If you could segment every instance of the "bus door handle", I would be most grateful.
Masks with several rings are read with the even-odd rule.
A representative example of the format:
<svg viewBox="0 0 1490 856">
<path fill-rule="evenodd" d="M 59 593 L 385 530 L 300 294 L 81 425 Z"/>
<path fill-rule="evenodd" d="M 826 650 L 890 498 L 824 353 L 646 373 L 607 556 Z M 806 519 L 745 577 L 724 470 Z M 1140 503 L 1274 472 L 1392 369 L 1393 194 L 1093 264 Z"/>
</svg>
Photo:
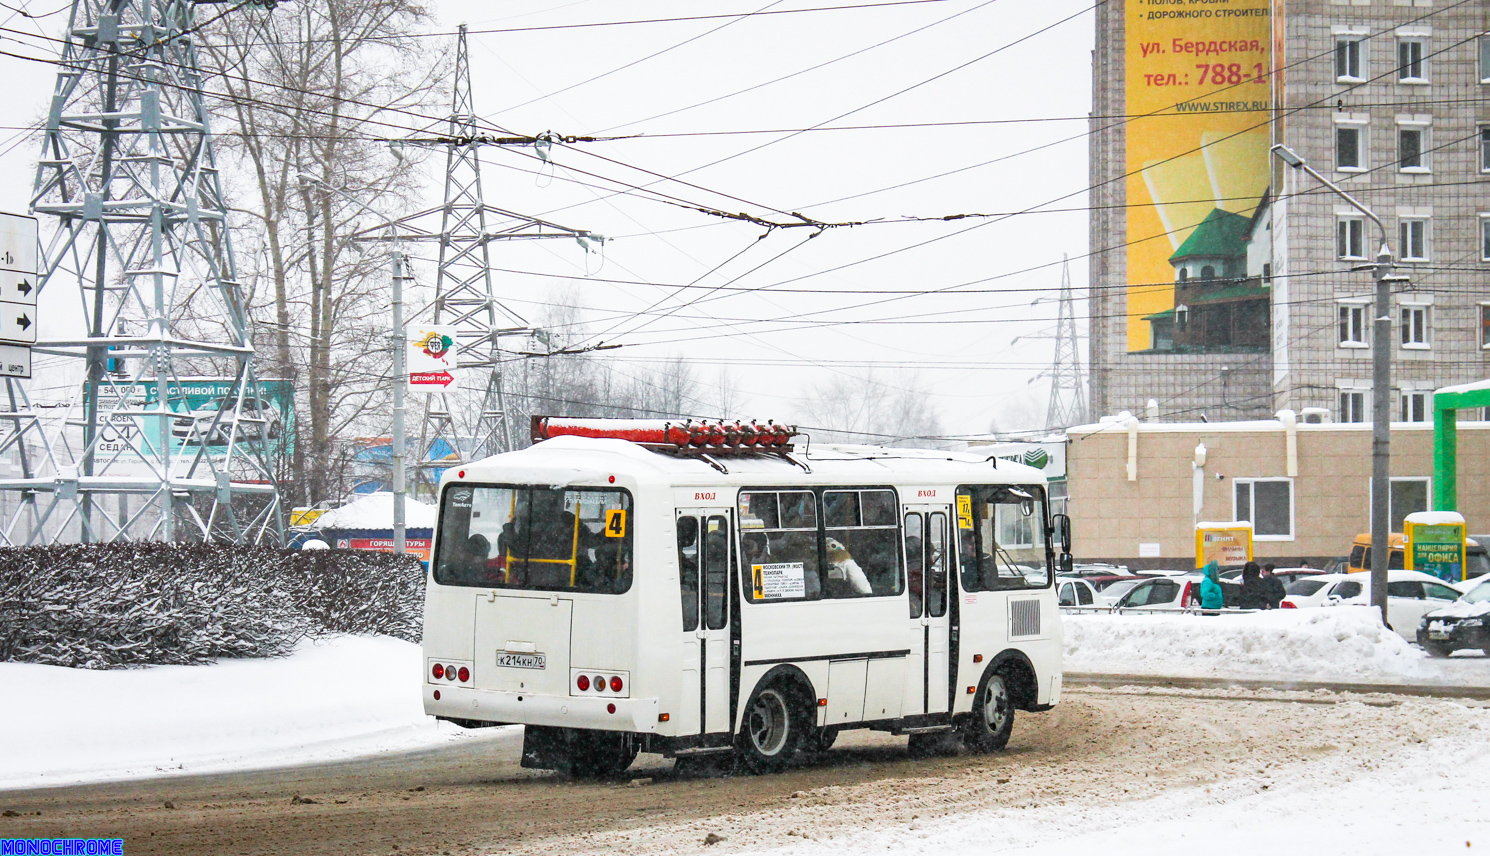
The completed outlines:
<svg viewBox="0 0 1490 856">
<path fill-rule="evenodd" d="M 920 622 L 921 626 L 926 627 L 930 626 L 930 617 L 924 611 L 920 618 Z"/>
</svg>

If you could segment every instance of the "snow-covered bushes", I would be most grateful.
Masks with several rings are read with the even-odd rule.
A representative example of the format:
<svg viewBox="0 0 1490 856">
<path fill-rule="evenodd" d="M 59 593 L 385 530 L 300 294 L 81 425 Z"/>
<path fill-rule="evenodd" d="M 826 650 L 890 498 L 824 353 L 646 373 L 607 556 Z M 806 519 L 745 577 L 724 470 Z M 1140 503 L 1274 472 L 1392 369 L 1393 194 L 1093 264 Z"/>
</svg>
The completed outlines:
<svg viewBox="0 0 1490 856">
<path fill-rule="evenodd" d="M 191 664 L 227 657 L 285 656 L 301 638 L 334 633 L 380 633 L 411 641 L 419 640 L 424 576 L 416 559 L 380 553 L 331 550 L 299 552 L 260 547 L 210 544 L 167 544 L 151 542 L 0 549 L 0 660 L 100 669 L 145 664 Z"/>
</svg>

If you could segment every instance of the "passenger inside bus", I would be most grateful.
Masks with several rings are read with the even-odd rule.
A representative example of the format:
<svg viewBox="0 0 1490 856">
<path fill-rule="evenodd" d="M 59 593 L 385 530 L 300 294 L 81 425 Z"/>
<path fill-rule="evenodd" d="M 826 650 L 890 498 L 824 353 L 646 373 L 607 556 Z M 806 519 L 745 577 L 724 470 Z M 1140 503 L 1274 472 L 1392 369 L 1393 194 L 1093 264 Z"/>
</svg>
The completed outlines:
<svg viewBox="0 0 1490 856">
<path fill-rule="evenodd" d="M 576 516 L 566 509 L 563 490 L 531 489 L 517 491 L 513 517 L 503 527 L 497 543 L 501 554 L 508 559 L 508 583 L 546 588 L 568 586 L 591 575 L 588 558 L 594 535 L 587 527 L 581 526 Z"/>
</svg>

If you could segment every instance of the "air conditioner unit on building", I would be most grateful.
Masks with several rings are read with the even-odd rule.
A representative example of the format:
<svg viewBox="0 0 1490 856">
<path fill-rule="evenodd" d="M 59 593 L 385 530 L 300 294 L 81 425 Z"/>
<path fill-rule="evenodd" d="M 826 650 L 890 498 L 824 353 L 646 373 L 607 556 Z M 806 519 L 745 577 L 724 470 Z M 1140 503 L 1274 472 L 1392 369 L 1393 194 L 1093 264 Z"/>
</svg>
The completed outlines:
<svg viewBox="0 0 1490 856">
<path fill-rule="evenodd" d="M 1307 424 L 1327 424 L 1332 422 L 1331 411 L 1327 408 L 1311 407 L 1309 408 L 1303 408 L 1301 412 L 1301 421 Z"/>
</svg>

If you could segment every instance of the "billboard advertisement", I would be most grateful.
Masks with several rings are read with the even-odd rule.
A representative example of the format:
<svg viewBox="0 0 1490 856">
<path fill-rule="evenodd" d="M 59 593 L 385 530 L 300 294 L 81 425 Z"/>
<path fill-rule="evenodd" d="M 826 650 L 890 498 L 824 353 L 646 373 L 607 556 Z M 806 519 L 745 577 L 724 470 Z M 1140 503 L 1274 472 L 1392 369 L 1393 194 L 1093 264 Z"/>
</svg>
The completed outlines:
<svg viewBox="0 0 1490 856">
<path fill-rule="evenodd" d="M 1192 353 L 1265 350 L 1269 343 L 1269 283 L 1270 232 L 1266 231 L 1272 77 L 1271 0 L 1144 0 L 1127 5 L 1125 61 L 1128 304 L 1127 335 L 1128 351 Z"/>
<path fill-rule="evenodd" d="M 151 414 L 158 399 L 158 381 L 152 379 L 135 381 L 121 380 L 102 384 L 99 397 L 99 452 L 117 461 L 155 457 L 160 435 L 159 417 Z M 230 378 L 190 377 L 167 383 L 166 406 L 175 413 L 168 430 L 173 453 L 200 448 L 209 456 L 226 457 L 231 424 L 224 418 L 219 419 L 216 413 L 236 395 L 236 382 Z M 263 444 L 271 457 L 291 453 L 294 433 L 294 392 L 288 380 L 261 380 L 244 393 L 236 443 L 255 446 Z M 81 428 L 81 420 L 71 420 L 70 425 Z"/>
</svg>

